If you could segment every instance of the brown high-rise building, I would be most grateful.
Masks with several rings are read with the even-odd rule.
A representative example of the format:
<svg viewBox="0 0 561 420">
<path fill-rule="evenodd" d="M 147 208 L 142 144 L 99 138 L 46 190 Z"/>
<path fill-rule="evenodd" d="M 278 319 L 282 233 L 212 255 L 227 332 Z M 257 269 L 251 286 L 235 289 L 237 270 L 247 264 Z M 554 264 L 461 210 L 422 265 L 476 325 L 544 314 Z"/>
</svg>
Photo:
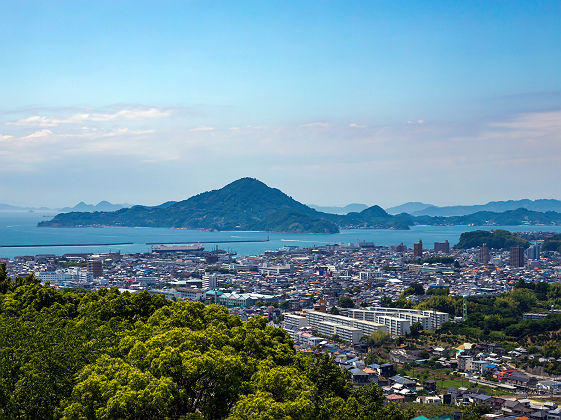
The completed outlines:
<svg viewBox="0 0 561 420">
<path fill-rule="evenodd" d="M 399 252 L 406 252 L 407 250 L 407 246 L 402 243 L 401 242 L 398 246 L 397 244 L 396 251 Z"/>
<path fill-rule="evenodd" d="M 93 274 L 93 277 L 96 278 L 103 276 L 103 272 L 102 263 L 100 260 L 91 260 L 87 261 L 87 271 Z"/>
<path fill-rule="evenodd" d="M 490 260 L 490 255 L 489 250 L 486 244 L 485 243 L 480 247 L 478 255 L 478 262 L 482 264 L 488 264 Z"/>
<path fill-rule="evenodd" d="M 513 267 L 524 267 L 525 263 L 524 248 L 520 246 L 515 246 L 510 248 L 510 266 Z"/>
<path fill-rule="evenodd" d="M 420 241 L 418 243 L 414 243 L 413 254 L 414 257 L 418 257 L 421 258 L 423 254 L 423 249 L 422 240 L 418 240 Z"/>
<path fill-rule="evenodd" d="M 440 252 L 448 254 L 450 251 L 450 246 L 448 240 L 447 240 L 443 242 L 435 242 L 434 245 L 434 251 L 436 252 Z"/>
</svg>

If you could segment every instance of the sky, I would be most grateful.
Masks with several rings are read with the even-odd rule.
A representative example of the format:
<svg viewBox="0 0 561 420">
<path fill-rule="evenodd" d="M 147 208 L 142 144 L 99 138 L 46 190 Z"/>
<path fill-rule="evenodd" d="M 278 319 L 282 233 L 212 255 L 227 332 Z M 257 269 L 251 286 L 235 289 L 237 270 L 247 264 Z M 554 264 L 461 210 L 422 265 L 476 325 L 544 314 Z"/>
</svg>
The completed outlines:
<svg viewBox="0 0 561 420">
<path fill-rule="evenodd" d="M 350 0 L 172 1 L 18 1 L 2 0 L 0 8 L 0 203 L 54 207 L 101 201 L 153 205 L 218 188 L 243 176 L 255 177 L 305 203 L 340 205 L 356 202 L 387 207 L 414 200 L 439 205 L 484 203 L 491 200 L 561 198 L 561 1 L 354 1 Z"/>
</svg>

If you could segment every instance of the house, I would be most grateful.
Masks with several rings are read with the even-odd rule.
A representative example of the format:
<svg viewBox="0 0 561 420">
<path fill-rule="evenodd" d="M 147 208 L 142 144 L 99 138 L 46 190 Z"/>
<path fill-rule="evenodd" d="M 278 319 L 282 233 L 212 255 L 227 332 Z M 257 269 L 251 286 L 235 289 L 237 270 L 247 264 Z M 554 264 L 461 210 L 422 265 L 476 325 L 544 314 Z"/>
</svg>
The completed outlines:
<svg viewBox="0 0 561 420">
<path fill-rule="evenodd" d="M 398 375 L 396 375 L 390 378 L 389 377 L 390 385 L 398 384 L 403 386 L 404 388 L 415 391 L 417 385 L 416 381 L 409 378 Z"/>
<path fill-rule="evenodd" d="M 375 370 L 369 367 L 365 367 L 363 370 L 368 376 L 369 382 L 374 382 L 378 383 L 378 372 Z"/>
<path fill-rule="evenodd" d="M 352 379 L 353 384 L 358 385 L 365 385 L 369 383 L 370 383 L 369 376 L 370 375 L 363 370 L 358 368 L 351 368 L 350 371 Z"/>
<path fill-rule="evenodd" d="M 428 380 L 423 383 L 423 388 L 428 392 L 436 392 L 436 381 L 432 380 Z"/>
<path fill-rule="evenodd" d="M 442 404 L 442 399 L 438 396 L 418 396 L 415 402 L 417 403 L 426 404 Z"/>
<path fill-rule="evenodd" d="M 394 365 L 390 363 L 386 363 L 381 365 L 380 364 L 378 371 L 380 376 L 391 377 L 395 375 L 396 371 Z"/>
<path fill-rule="evenodd" d="M 390 394 L 385 397 L 388 402 L 394 402 L 401 403 L 405 401 L 405 397 L 402 395 L 394 394 Z"/>
<path fill-rule="evenodd" d="M 519 371 L 515 371 L 510 374 L 506 379 L 507 382 L 520 386 L 527 387 L 531 386 L 537 382 L 535 378 L 525 374 Z"/>
<path fill-rule="evenodd" d="M 544 381 L 539 381 L 536 386 L 537 389 L 548 393 L 561 393 L 561 381 L 551 380 L 542 380 Z"/>
</svg>

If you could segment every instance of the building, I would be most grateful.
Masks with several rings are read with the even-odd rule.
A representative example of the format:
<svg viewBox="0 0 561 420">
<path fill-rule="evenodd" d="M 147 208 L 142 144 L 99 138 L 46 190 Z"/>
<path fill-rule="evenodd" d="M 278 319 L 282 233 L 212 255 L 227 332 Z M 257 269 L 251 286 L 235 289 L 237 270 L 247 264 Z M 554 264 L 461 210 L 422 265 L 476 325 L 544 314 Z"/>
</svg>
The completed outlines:
<svg viewBox="0 0 561 420">
<path fill-rule="evenodd" d="M 293 268 L 289 265 L 282 265 L 270 266 L 266 264 L 262 265 L 259 269 L 260 274 L 267 275 L 275 275 L 290 274 L 293 272 Z"/>
<path fill-rule="evenodd" d="M 522 246 L 515 246 L 510 248 L 510 266 L 513 267 L 517 268 L 524 267 L 525 264 L 524 249 Z"/>
<path fill-rule="evenodd" d="M 534 244 L 528 248 L 526 252 L 527 256 L 528 259 L 533 260 L 539 260 L 540 258 L 540 245 L 538 244 Z"/>
<path fill-rule="evenodd" d="M 406 252 L 407 250 L 407 246 L 402 243 L 400 243 L 400 244 L 396 246 L 396 251 L 399 252 Z"/>
<path fill-rule="evenodd" d="M 177 287 L 174 294 L 177 299 L 183 299 L 195 301 L 199 301 L 203 300 L 203 296 L 204 294 L 202 290 L 196 288 L 186 287 Z"/>
<path fill-rule="evenodd" d="M 371 307 L 367 309 L 348 309 L 348 316 L 352 318 L 377 322 L 387 326 L 389 321 L 385 320 L 378 320 L 379 317 L 393 318 L 408 321 L 410 325 L 414 323 L 420 323 L 424 329 L 431 330 L 435 330 L 441 328 L 443 324 L 449 320 L 449 313 L 427 310 L 423 310 L 396 308 L 376 307 Z M 409 328 L 406 323 L 401 323 L 402 333 L 391 333 L 395 335 L 401 335 L 409 332 Z"/>
<path fill-rule="evenodd" d="M 42 282 L 47 282 L 55 284 L 73 283 L 77 283 L 86 284 L 93 282 L 93 273 L 75 268 L 74 269 L 64 270 L 51 271 L 39 272 L 36 274 L 38 279 Z"/>
<path fill-rule="evenodd" d="M 306 310 L 305 312 L 308 326 L 312 327 L 317 329 L 319 334 L 329 335 L 330 336 L 335 335 L 344 340 L 356 344 L 362 335 L 368 335 L 373 332 L 381 330 L 387 331 L 387 326 L 376 322 L 354 319 L 346 316 L 329 314 L 312 310 Z M 333 325 L 344 326 L 353 328 L 334 328 Z M 324 332 L 331 332 L 330 334 L 324 334 Z M 356 339 L 356 342 L 350 341 Z M 354 330 L 360 331 L 358 333 Z M 355 338 L 358 335 L 358 339 Z"/>
<path fill-rule="evenodd" d="M 418 240 L 420 241 L 418 243 L 414 243 L 413 256 L 416 257 L 422 258 L 423 254 L 423 249 L 422 240 Z"/>
<path fill-rule="evenodd" d="M 283 327 L 284 329 L 297 330 L 299 329 L 307 326 L 307 322 L 306 317 L 294 314 L 291 314 L 288 313 L 284 314 L 284 322 Z"/>
<path fill-rule="evenodd" d="M 90 260 L 88 261 L 87 262 L 87 271 L 91 273 L 92 273 L 93 277 L 95 278 L 102 277 L 103 275 L 102 261 L 100 260 Z"/>
<path fill-rule="evenodd" d="M 451 253 L 450 252 L 450 245 L 447 239 L 443 242 L 435 242 L 434 245 L 434 251 L 437 252 L 441 252 L 447 254 Z"/>
<path fill-rule="evenodd" d="M 485 243 L 480 247 L 478 255 L 478 262 L 482 264 L 488 264 L 490 260 L 490 255 L 489 250 L 486 243 Z"/>
<path fill-rule="evenodd" d="M 202 288 L 205 290 L 216 290 L 218 287 L 218 278 L 217 274 L 213 273 L 214 274 L 204 274 L 202 278 Z"/>
<path fill-rule="evenodd" d="M 328 337 L 336 336 L 341 339 L 352 344 L 357 344 L 360 342 L 360 338 L 364 335 L 362 331 L 358 328 L 350 326 L 338 324 L 334 322 L 326 321 L 322 321 L 318 323 L 317 328 L 318 334 Z"/>
</svg>

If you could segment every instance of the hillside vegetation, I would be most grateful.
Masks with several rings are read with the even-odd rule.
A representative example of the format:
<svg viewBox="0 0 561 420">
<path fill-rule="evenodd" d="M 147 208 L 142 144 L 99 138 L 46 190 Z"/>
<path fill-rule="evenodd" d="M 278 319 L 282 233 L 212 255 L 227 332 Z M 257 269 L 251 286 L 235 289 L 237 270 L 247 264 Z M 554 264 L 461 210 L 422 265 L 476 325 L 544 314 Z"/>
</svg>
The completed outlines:
<svg viewBox="0 0 561 420">
<path fill-rule="evenodd" d="M 475 230 L 477 231 L 465 232 L 461 234 L 458 244 L 454 245 L 456 249 L 466 249 L 480 247 L 485 243 L 489 249 L 509 249 L 514 246 L 521 246 L 526 248 L 530 245 L 529 241 L 508 231 L 504 230 L 487 231 L 481 230 Z"/>
<path fill-rule="evenodd" d="M 542 250 L 547 251 L 554 251 L 561 252 L 561 234 L 556 234 L 549 238 L 544 241 L 542 245 Z"/>
</svg>

